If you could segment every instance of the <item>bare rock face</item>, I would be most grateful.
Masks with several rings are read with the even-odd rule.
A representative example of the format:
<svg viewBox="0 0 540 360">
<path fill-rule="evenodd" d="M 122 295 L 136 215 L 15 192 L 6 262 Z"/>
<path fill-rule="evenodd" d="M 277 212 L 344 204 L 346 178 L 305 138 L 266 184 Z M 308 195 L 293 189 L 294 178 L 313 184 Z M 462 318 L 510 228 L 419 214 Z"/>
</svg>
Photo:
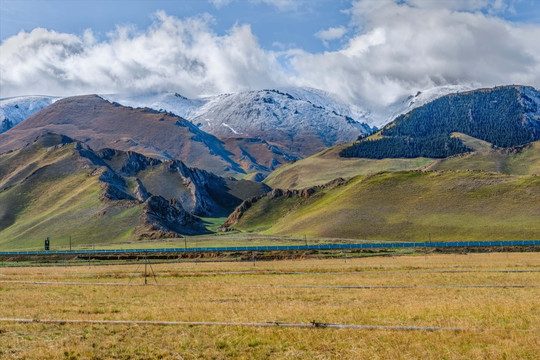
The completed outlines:
<svg viewBox="0 0 540 360">
<path fill-rule="evenodd" d="M 185 211 L 181 205 L 175 201 L 168 201 L 162 197 L 158 196 L 151 196 L 144 202 L 143 212 L 144 222 L 150 225 L 149 230 L 156 231 L 173 232 L 179 235 L 182 234 L 193 235 L 197 234 L 208 233 L 201 219 Z"/>
<path fill-rule="evenodd" d="M 14 126 L 12 121 L 6 118 L 1 122 L 0 127 L 0 132 L 4 132 L 8 130 Z"/>
<path fill-rule="evenodd" d="M 135 189 L 134 190 L 134 194 L 137 199 L 138 200 L 144 202 L 150 197 L 153 196 L 146 189 L 140 180 L 137 177 L 136 181 L 137 185 Z"/>
<path fill-rule="evenodd" d="M 212 209 L 219 207 L 209 193 L 209 189 L 213 187 L 223 187 L 222 178 L 203 170 L 194 168 L 190 168 L 180 161 L 171 161 L 168 167 L 170 171 L 178 173 L 183 181 L 183 185 L 190 190 L 192 200 L 194 204 L 193 213 L 196 215 L 207 215 L 212 213 Z"/>
<path fill-rule="evenodd" d="M 227 231 L 229 227 L 235 224 L 237 224 L 240 219 L 249 208 L 258 200 L 264 196 L 260 196 L 250 199 L 244 200 L 228 217 L 220 230 L 223 231 Z"/>
<path fill-rule="evenodd" d="M 258 184 L 259 192 L 253 184 L 245 184 L 233 179 L 226 179 L 201 169 L 188 167 L 185 163 L 179 160 L 159 160 L 131 151 L 126 152 L 107 148 L 97 152 L 99 159 L 93 159 L 95 163 L 104 164 L 122 177 L 139 179 L 133 197 L 143 201 L 152 195 L 161 196 L 167 199 L 174 199 L 180 201 L 186 210 L 197 216 L 211 216 L 224 213 L 224 211 L 230 211 L 240 204 L 242 200 L 264 191 L 264 185 Z M 232 194 L 231 187 L 244 188 L 244 193 Z M 145 195 L 141 187 L 150 195 Z M 118 184 L 120 189 L 125 188 Z"/>
</svg>

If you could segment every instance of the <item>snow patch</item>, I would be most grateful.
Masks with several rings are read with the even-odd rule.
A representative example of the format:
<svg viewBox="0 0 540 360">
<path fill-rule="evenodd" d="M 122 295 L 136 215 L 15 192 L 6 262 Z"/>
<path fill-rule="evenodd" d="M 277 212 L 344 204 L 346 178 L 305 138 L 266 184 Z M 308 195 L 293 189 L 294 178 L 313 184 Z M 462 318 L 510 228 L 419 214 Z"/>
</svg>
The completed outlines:
<svg viewBox="0 0 540 360">
<path fill-rule="evenodd" d="M 221 124 L 231 130 L 234 134 L 238 135 L 242 134 L 238 132 L 232 128 L 232 127 L 225 123 L 223 123 Z"/>
</svg>

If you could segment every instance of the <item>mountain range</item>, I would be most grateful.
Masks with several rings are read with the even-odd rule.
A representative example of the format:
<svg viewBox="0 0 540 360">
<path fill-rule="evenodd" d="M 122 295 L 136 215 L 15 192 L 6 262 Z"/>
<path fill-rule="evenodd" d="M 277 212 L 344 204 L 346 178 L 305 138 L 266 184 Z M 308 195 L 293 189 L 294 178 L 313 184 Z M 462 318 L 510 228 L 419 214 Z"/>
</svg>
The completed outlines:
<svg viewBox="0 0 540 360">
<path fill-rule="evenodd" d="M 204 132 L 190 122 L 176 115 L 147 108 L 129 108 L 116 103 L 111 103 L 95 95 L 88 95 L 62 99 L 34 114 L 8 132 L 0 134 L 0 153 L 20 148 L 31 141 L 42 132 L 59 133 L 84 142 L 94 149 L 111 148 L 127 151 L 135 151 L 150 156 L 162 159 L 180 159 L 188 165 L 210 170 L 220 175 L 235 175 L 256 172 L 268 173 L 277 165 L 297 158 L 283 152 L 276 146 L 260 139 L 237 139 L 233 141 L 224 142 L 214 136 Z"/>
<path fill-rule="evenodd" d="M 5 246 L 22 243 L 28 246 L 41 242 L 43 233 L 58 238 L 72 236 L 75 243 L 103 242 L 136 238 L 149 238 L 208 233 L 207 226 L 200 217 L 220 217 L 228 214 L 246 198 L 266 193 L 269 189 L 266 185 L 246 180 L 223 178 L 203 170 L 188 167 L 180 160 L 163 160 L 147 157 L 136 152 L 105 149 L 94 151 L 88 145 L 65 136 L 47 132 L 40 135 L 29 144 L 18 150 L 0 155 L 0 245 Z"/>
<path fill-rule="evenodd" d="M 343 102 L 334 95 L 320 90 L 308 88 L 290 88 L 242 92 L 235 94 L 225 94 L 195 99 L 189 99 L 177 93 L 99 94 L 103 99 L 133 108 L 147 108 L 163 112 L 170 112 L 192 122 L 206 132 L 222 138 L 256 137 L 279 144 L 291 146 L 291 151 L 296 148 L 296 156 L 308 156 L 329 146 L 356 139 L 360 135 L 366 135 L 375 127 L 380 127 L 393 120 L 397 116 L 447 94 L 470 89 L 462 86 L 442 86 L 421 92 L 402 98 L 391 104 L 383 107 L 372 104 L 354 105 Z M 60 98 L 48 96 L 23 96 L 0 100 L 0 122 L 5 123 L 0 132 L 5 131 L 21 122 L 34 113 L 44 108 Z"/>
<path fill-rule="evenodd" d="M 208 233 L 229 214 L 225 229 L 292 236 L 357 237 L 392 239 L 429 233 L 440 238 L 511 238 L 523 230 L 540 234 L 537 224 L 540 188 L 537 177 L 540 172 L 540 93 L 535 88 L 523 86 L 506 86 L 453 93 L 457 88 L 437 88 L 405 98 L 378 112 L 343 103 L 323 91 L 298 88 L 253 91 L 191 100 L 178 94 L 88 95 L 63 98 L 35 97 L 23 107 L 14 98 L 2 103 L 2 115 L 11 114 L 11 118 L 34 112 L 17 124 L 5 118 L 6 130 L 0 136 L 0 248 L 38 246 L 43 236 L 74 237 L 76 243 L 128 241 Z M 394 120 L 386 125 L 387 114 L 397 114 Z M 379 130 L 371 127 L 376 123 L 384 126 Z M 476 226 L 470 226 L 467 219 L 474 219 Z"/>
</svg>

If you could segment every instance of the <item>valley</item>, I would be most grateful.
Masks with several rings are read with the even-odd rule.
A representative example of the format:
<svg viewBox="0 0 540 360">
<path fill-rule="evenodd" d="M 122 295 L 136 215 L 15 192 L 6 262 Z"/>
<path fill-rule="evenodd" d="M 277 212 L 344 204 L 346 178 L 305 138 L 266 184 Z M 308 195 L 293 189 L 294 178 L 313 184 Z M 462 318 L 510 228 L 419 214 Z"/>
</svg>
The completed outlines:
<svg viewBox="0 0 540 360">
<path fill-rule="evenodd" d="M 537 91 L 526 87 L 500 87 L 447 95 L 419 106 L 368 137 L 362 133 L 357 141 L 329 140 L 338 143 L 308 157 L 319 145 L 306 152 L 263 132 L 246 136 L 234 136 L 221 132 L 222 139 L 208 133 L 192 123 L 203 109 L 215 111 L 215 117 L 224 116 L 218 106 L 230 107 L 235 121 L 247 121 L 246 108 L 226 104 L 236 98 L 236 103 L 252 103 L 262 112 L 276 107 L 305 106 L 328 113 L 346 110 L 335 103 L 326 102 L 331 111 L 318 105 L 323 103 L 321 93 L 264 91 L 197 102 L 180 96 L 161 97 L 152 106 L 174 104 L 176 111 L 190 117 L 192 122 L 170 112 L 141 107 L 127 107 L 93 95 L 60 99 L 0 135 L 0 198 L 4 205 L 0 211 L 0 249 L 36 249 L 46 236 L 61 239 L 56 245 L 66 246 L 68 239 L 76 246 L 143 243 L 152 248 L 152 242 L 211 233 L 226 241 L 221 231 L 233 231 L 242 237 L 273 236 L 277 239 L 349 239 L 387 241 L 509 240 L 540 237 L 539 219 L 540 185 L 537 177 L 540 167 L 540 149 L 537 140 L 503 148 L 505 132 L 496 130 L 482 119 L 498 109 L 482 108 L 482 102 L 503 98 L 510 103 L 518 99 L 512 114 L 496 121 L 506 124 L 525 140 L 528 129 L 532 140 L 539 123 Z M 389 131 L 402 134 L 418 129 L 424 142 L 445 137 L 467 151 L 443 157 L 352 157 L 343 155 L 361 145 L 370 146 L 391 137 Z M 466 106 L 474 106 L 477 125 L 462 128 L 463 132 L 449 130 L 451 121 L 461 121 Z M 427 119 L 423 114 L 451 101 L 459 102 L 451 118 Z M 290 141 L 313 136 L 312 129 L 292 126 L 284 119 L 284 130 L 299 134 Z"/>
<path fill-rule="evenodd" d="M 144 360 L 355 359 L 396 360 L 538 360 L 540 345 L 540 1 L 502 0 L 339 0 L 234 0 L 72 1 L 0 0 L 0 360 Z"/>
</svg>

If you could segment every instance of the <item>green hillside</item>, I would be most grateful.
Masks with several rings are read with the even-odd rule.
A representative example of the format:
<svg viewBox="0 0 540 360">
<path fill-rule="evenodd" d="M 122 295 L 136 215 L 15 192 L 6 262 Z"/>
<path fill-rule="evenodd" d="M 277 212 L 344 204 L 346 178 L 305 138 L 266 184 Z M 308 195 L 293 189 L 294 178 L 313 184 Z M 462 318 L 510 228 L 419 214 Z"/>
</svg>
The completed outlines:
<svg viewBox="0 0 540 360">
<path fill-rule="evenodd" d="M 0 249 L 9 249 L 41 247 L 45 237 L 50 236 L 54 245 L 68 245 L 70 235 L 74 244 L 108 243 L 126 240 L 131 237 L 136 226 L 140 224 L 139 217 L 142 211 L 142 204 L 130 204 L 104 200 L 102 196 L 103 190 L 97 176 L 89 176 L 89 170 L 77 166 L 78 160 L 74 152 L 74 142 L 51 150 L 42 144 L 37 143 L 29 147 L 12 153 L 0 155 L 0 228 Z"/>
<path fill-rule="evenodd" d="M 397 172 L 385 172 L 353 178 L 344 185 L 319 191 L 307 198 L 298 196 L 284 196 L 274 199 L 264 197 L 253 204 L 233 227 L 243 231 L 256 231 L 265 234 L 317 237 L 333 237 L 359 239 L 427 241 L 430 235 L 433 241 L 468 240 L 497 240 L 522 239 L 524 235 L 530 238 L 540 239 L 540 176 L 514 176 L 482 172 L 441 172 L 401 171 Z"/>
<path fill-rule="evenodd" d="M 210 233 L 206 226 L 215 226 L 218 219 L 226 216 L 245 199 L 265 193 L 269 188 L 263 184 L 245 180 L 226 179 L 196 168 L 190 168 L 180 161 L 153 159 L 138 153 L 107 149 L 95 151 L 82 143 L 61 135 L 46 133 L 36 138 L 34 142 L 16 151 L 0 154 L 0 249 L 18 249 L 42 247 L 45 238 L 50 236 L 55 247 L 69 245 L 70 236 L 74 246 L 98 244 L 110 245 L 118 242 L 177 237 L 184 235 L 197 235 Z M 206 216 L 205 221 L 197 216 Z"/>
<path fill-rule="evenodd" d="M 344 158 L 339 156 L 339 153 L 351 144 L 341 144 L 325 150 L 317 154 L 290 164 L 284 165 L 273 172 L 266 178 L 264 182 L 273 188 L 291 189 L 295 188 L 297 189 L 324 184 L 338 177 L 347 178 L 383 171 L 413 170 L 432 163 L 435 160 L 427 158 L 403 159 L 378 159 L 356 158 Z"/>
<path fill-rule="evenodd" d="M 505 174 L 526 175 L 540 174 L 540 141 L 539 141 L 520 147 L 494 150 L 489 147 L 477 151 L 472 153 L 461 154 L 444 159 L 438 160 L 426 166 L 425 170 L 479 170 L 491 172 L 496 172 Z M 471 139 L 465 141 L 471 142 Z"/>
<path fill-rule="evenodd" d="M 447 95 L 398 117 L 374 136 L 362 140 L 343 150 L 340 154 L 345 157 L 359 157 L 380 159 L 387 158 L 414 158 L 419 157 L 442 158 L 471 151 L 469 146 L 451 134 L 459 132 L 492 144 L 497 147 L 513 147 L 540 140 L 540 131 L 539 106 L 533 98 L 538 98 L 538 91 L 531 87 L 511 86 L 504 86 L 491 89 L 481 89 L 468 92 Z"/>
</svg>

